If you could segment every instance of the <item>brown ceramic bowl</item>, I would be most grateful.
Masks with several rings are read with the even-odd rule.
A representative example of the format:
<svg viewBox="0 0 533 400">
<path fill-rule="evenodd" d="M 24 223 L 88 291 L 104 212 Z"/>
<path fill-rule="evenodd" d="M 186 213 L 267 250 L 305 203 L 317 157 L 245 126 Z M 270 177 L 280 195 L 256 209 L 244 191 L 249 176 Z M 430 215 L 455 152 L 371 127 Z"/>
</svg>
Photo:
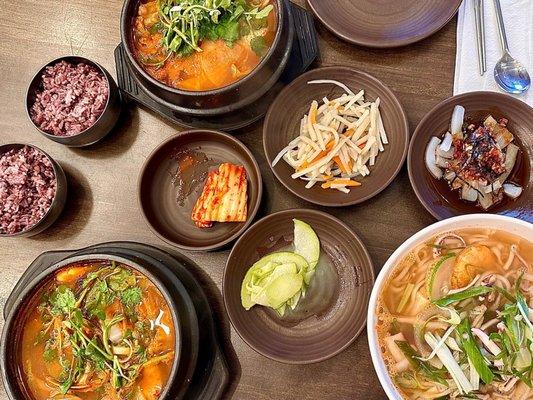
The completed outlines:
<svg viewBox="0 0 533 400">
<path fill-rule="evenodd" d="M 300 209 L 282 211 L 268 216 L 255 223 L 236 243 L 229 256 L 224 273 L 223 294 L 225 305 L 232 324 L 243 340 L 260 354 L 277 361 L 292 364 L 304 364 L 322 361 L 340 353 L 356 339 L 365 325 L 368 302 L 374 279 L 372 262 L 367 251 L 358 236 L 344 223 L 328 214 L 313 210 Z M 321 259 L 306 296 L 294 310 L 288 311 L 282 318 L 271 308 L 256 306 L 247 311 L 241 305 L 240 291 L 243 278 L 252 264 L 268 253 L 284 249 L 293 242 L 293 218 L 301 219 L 312 226 L 321 241 Z"/>
<path fill-rule="evenodd" d="M 319 205 L 336 207 L 358 204 L 376 195 L 386 188 L 399 172 L 406 158 L 409 140 L 409 131 L 407 118 L 400 103 L 392 91 L 373 76 L 349 67 L 334 66 L 312 70 L 302 75 L 283 90 L 271 106 L 265 119 L 263 131 L 263 145 L 269 165 L 283 148 L 298 135 L 301 119 L 309 110 L 309 106 L 314 99 L 318 101 L 325 96 L 329 97 L 342 94 L 343 90 L 332 84 L 308 85 L 308 81 L 320 79 L 339 80 L 355 91 L 365 89 L 365 99 L 375 100 L 377 96 L 381 99 L 380 110 L 389 141 L 384 152 L 380 153 L 374 166 L 370 168 L 371 174 L 361 180 L 362 186 L 353 189 L 347 194 L 334 190 L 323 189 L 318 185 L 306 190 L 304 181 L 291 179 L 291 174 L 295 172 L 283 159 L 272 169 L 276 177 L 289 191 L 305 200 Z"/>
<path fill-rule="evenodd" d="M 525 103 L 511 96 L 500 93 L 482 91 L 466 93 L 452 97 L 435 106 L 421 121 L 415 131 L 411 140 L 408 157 L 408 168 L 411 184 L 418 198 L 424 207 L 437 219 L 443 219 L 458 215 L 487 212 L 512 216 L 533 222 L 533 175 L 531 171 L 533 167 L 533 109 Z M 460 200 L 458 191 L 450 191 L 447 183 L 443 180 L 438 181 L 431 176 L 425 165 L 424 156 L 426 147 L 432 136 L 441 136 L 449 129 L 452 112 L 456 105 L 461 105 L 466 108 L 465 117 L 471 117 L 475 120 L 483 118 L 490 114 L 497 119 L 504 117 L 509 120 L 508 128 L 515 136 L 515 143 L 519 146 L 521 151 L 514 169 L 511 178 L 520 182 L 524 188 L 522 195 L 515 201 L 505 200 L 485 211 L 471 203 Z"/>
<path fill-rule="evenodd" d="M 370 0 L 308 0 L 309 6 L 320 21 L 333 33 L 348 42 L 368 47 L 381 48 L 399 47 L 419 41 L 433 34 L 445 26 L 457 12 L 462 0 L 389 0 L 385 2 Z"/>
<path fill-rule="evenodd" d="M 259 207 L 262 195 L 262 179 L 258 165 L 251 152 L 240 141 L 229 135 L 218 131 L 200 130 L 193 130 L 177 134 L 167 139 L 154 150 L 143 166 L 138 183 L 138 193 L 141 210 L 152 231 L 164 241 L 179 248 L 192 251 L 209 251 L 223 247 L 240 236 L 253 220 Z M 177 200 L 178 188 L 175 182 L 175 176 L 178 166 L 176 154 L 188 150 L 198 151 L 208 156 L 208 170 L 216 169 L 224 161 L 244 166 L 247 172 L 248 186 L 248 220 L 243 223 L 216 223 L 210 228 L 197 228 L 191 218 L 192 209 L 203 190 L 205 175 L 200 178 L 192 191 L 180 205 Z"/>
</svg>

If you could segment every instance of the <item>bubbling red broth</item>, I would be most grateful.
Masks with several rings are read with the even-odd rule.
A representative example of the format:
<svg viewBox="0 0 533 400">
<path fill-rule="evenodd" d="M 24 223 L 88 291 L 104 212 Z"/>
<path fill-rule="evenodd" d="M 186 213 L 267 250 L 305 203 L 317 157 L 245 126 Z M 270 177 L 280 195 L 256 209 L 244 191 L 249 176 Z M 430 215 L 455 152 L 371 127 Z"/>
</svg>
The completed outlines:
<svg viewBox="0 0 533 400">
<path fill-rule="evenodd" d="M 29 398 L 36 400 L 154 400 L 160 398 L 169 380 L 175 355 L 175 334 L 173 320 L 169 306 L 160 291 L 146 276 L 123 264 L 107 261 L 91 261 L 71 264 L 55 273 L 53 277 L 42 286 L 32 298 L 24 312 L 22 339 L 18 345 L 20 379 Z"/>
</svg>

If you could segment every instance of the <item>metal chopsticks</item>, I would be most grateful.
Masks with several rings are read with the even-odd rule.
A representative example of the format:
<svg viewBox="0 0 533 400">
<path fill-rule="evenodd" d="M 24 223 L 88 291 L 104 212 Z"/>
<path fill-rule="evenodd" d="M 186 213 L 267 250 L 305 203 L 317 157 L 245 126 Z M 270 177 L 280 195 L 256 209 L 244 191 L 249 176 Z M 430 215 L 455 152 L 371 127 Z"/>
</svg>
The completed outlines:
<svg viewBox="0 0 533 400">
<path fill-rule="evenodd" d="M 473 0 L 474 4 L 474 9 L 476 29 L 477 43 L 478 56 L 479 72 L 482 77 L 487 70 L 486 59 L 485 39 L 484 18 L 484 0 Z"/>
</svg>

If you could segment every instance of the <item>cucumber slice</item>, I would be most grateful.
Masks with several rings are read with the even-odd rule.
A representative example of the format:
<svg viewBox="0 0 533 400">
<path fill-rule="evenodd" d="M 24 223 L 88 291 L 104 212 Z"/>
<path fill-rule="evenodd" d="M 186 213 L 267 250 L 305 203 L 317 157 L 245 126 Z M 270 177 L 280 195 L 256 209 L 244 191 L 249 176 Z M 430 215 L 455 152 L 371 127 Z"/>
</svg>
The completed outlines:
<svg viewBox="0 0 533 400">
<path fill-rule="evenodd" d="M 305 296 L 306 290 L 313 276 L 320 257 L 320 240 L 310 225 L 298 219 L 294 219 L 294 252 L 278 252 L 267 255 L 255 263 L 248 271 L 242 283 L 241 290 L 241 302 L 246 311 L 257 304 L 274 308 L 280 316 L 284 315 L 288 307 L 295 309 L 300 299 Z"/>
<path fill-rule="evenodd" d="M 276 310 L 281 317 L 283 317 L 285 313 L 287 305 L 285 304 L 282 305 L 282 306 L 277 309 Z"/>
<path fill-rule="evenodd" d="M 300 274 L 286 274 L 279 276 L 270 283 L 265 289 L 265 293 L 269 303 L 269 306 L 275 309 L 282 307 L 283 305 L 300 291 L 303 285 L 303 276 Z"/>
<path fill-rule="evenodd" d="M 320 254 L 320 242 L 316 233 L 309 224 L 297 219 L 293 219 L 294 225 L 294 243 L 295 253 L 300 255 L 306 259 L 309 265 L 308 271 L 304 277 L 306 284 L 309 284 L 319 260 Z"/>
<path fill-rule="evenodd" d="M 302 295 L 303 287 L 302 290 L 295 294 L 286 304 L 293 310 L 295 309 Z"/>
<path fill-rule="evenodd" d="M 452 252 L 445 255 L 441 256 L 441 258 L 436 261 L 429 270 L 426 279 L 426 289 L 428 296 L 429 300 L 433 300 L 433 288 L 436 277 L 439 271 L 446 261 L 451 258 L 456 256 L 456 254 Z"/>
<path fill-rule="evenodd" d="M 290 252 L 276 252 L 263 257 L 254 264 L 247 272 L 241 286 L 241 302 L 244 308 L 248 310 L 256 304 L 251 297 L 252 294 L 249 289 L 253 287 L 257 284 L 257 280 L 254 281 L 254 277 L 263 277 L 268 274 L 271 274 L 274 268 L 282 264 L 286 264 L 295 263 L 298 273 L 304 276 L 308 269 L 308 264 L 305 258 L 297 254 Z"/>
<path fill-rule="evenodd" d="M 266 293 L 266 289 L 273 281 L 279 277 L 289 274 L 298 274 L 297 267 L 295 263 L 288 263 L 284 264 L 278 264 L 271 274 L 263 278 L 253 286 L 251 293 L 251 300 L 253 303 L 262 305 L 266 306 L 270 306 L 270 301 Z"/>
</svg>

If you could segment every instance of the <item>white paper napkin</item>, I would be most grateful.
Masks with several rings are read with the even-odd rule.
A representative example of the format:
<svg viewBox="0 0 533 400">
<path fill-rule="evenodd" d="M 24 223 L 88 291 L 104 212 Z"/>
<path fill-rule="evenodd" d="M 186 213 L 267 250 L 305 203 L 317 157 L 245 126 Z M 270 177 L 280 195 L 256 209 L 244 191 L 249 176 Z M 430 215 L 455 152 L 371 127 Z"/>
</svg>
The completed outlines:
<svg viewBox="0 0 533 400">
<path fill-rule="evenodd" d="M 474 0 L 464 0 L 459 10 L 457 29 L 457 43 L 456 64 L 454 86 L 454 94 L 479 90 L 501 91 L 495 81 L 493 74 L 494 66 L 502 55 L 498 35 L 497 24 L 493 0 L 484 0 L 485 31 L 486 47 L 487 70 L 483 76 L 479 75 L 476 34 L 474 11 Z M 533 78 L 533 0 L 500 0 L 511 55 L 518 60 L 527 68 Z M 533 86 L 525 94 L 514 95 L 533 107 Z"/>
</svg>

